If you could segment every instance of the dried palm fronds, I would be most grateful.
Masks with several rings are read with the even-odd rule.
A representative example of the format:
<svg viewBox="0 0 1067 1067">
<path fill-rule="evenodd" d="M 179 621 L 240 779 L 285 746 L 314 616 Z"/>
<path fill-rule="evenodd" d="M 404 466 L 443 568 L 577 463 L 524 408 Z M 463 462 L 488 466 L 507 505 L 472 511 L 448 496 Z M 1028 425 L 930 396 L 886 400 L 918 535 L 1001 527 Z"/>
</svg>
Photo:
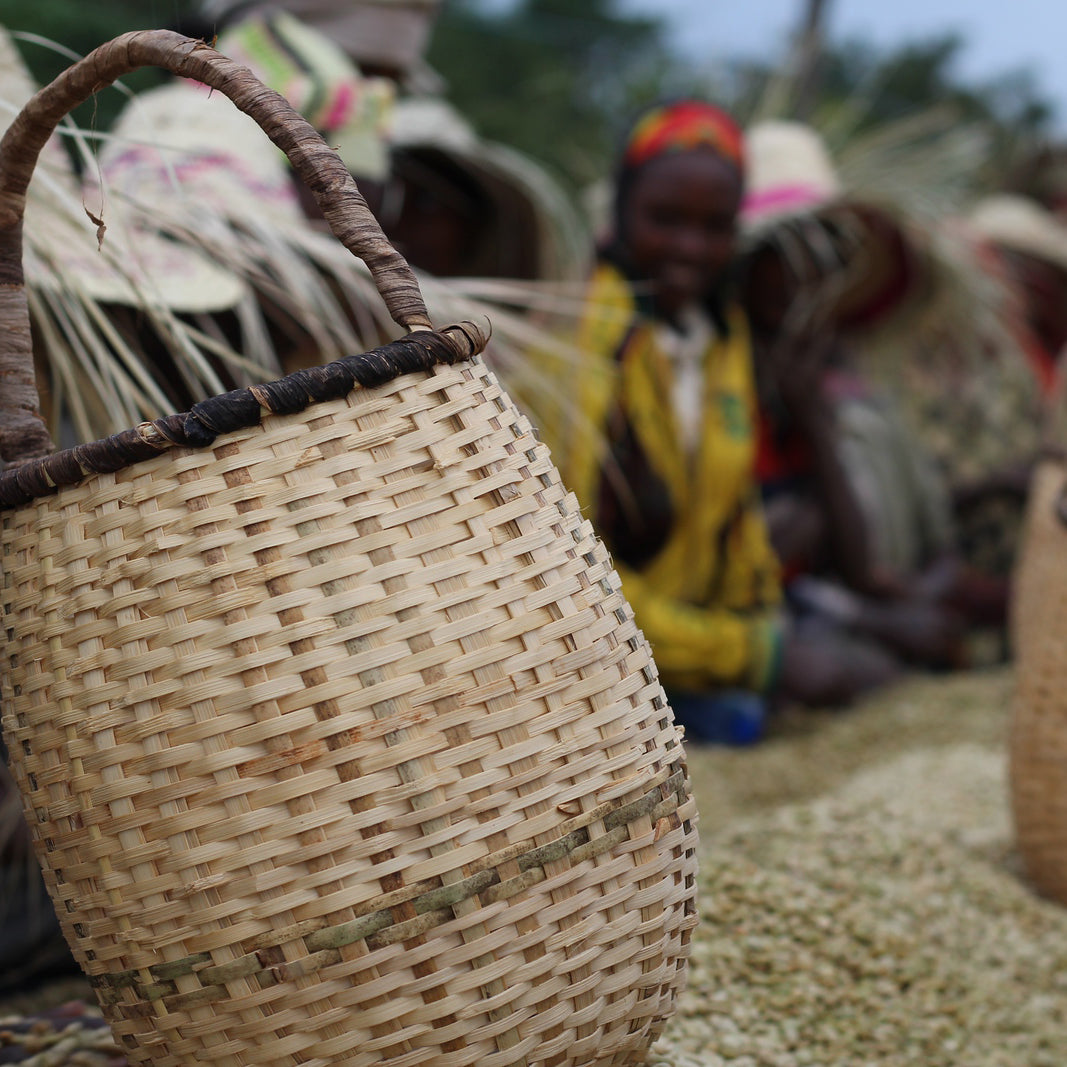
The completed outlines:
<svg viewBox="0 0 1067 1067">
<path fill-rule="evenodd" d="M 961 122 L 953 109 L 936 105 L 895 120 L 865 125 L 869 97 L 860 94 L 831 110 L 824 110 L 811 124 L 831 159 L 839 189 L 825 201 L 777 220 L 745 235 L 748 250 L 766 244 L 775 246 L 788 264 L 807 264 L 794 273 L 805 282 L 797 312 L 808 326 L 825 318 L 847 292 L 863 289 L 864 278 L 876 273 L 887 250 L 863 220 L 875 215 L 901 238 L 914 277 L 906 292 L 887 311 L 851 323 L 852 335 L 861 342 L 867 365 L 876 374 L 892 381 L 905 365 L 922 364 L 924 373 L 954 381 L 975 374 L 996 392 L 1001 383 L 1016 393 L 1025 384 L 1029 370 L 1019 355 L 1014 325 L 1015 299 L 1002 274 L 992 269 L 963 219 L 980 190 L 980 175 L 992 149 L 989 132 L 980 122 Z"/>
<path fill-rule="evenodd" d="M 875 209 L 898 229 L 929 273 L 923 301 L 909 303 L 908 312 L 922 312 L 908 327 L 935 321 L 945 324 L 945 310 L 951 310 L 952 326 L 972 327 L 975 311 L 990 307 L 989 297 L 1000 292 L 956 224 L 977 191 L 975 176 L 987 157 L 990 145 L 986 130 L 977 123 L 960 123 L 952 109 L 935 107 L 875 126 L 860 127 L 854 109 L 844 105 L 830 113 L 824 113 L 810 127 L 821 139 L 832 162 L 839 188 L 832 197 L 753 232 L 747 239 L 748 244 L 779 240 L 787 250 L 790 243 L 806 245 L 825 271 L 833 298 L 833 287 L 841 285 L 841 271 L 861 272 L 869 268 L 862 255 L 865 228 L 839 209 L 843 206 L 864 206 Z"/>
<path fill-rule="evenodd" d="M 981 190 L 980 175 L 993 147 L 989 131 L 977 122 L 961 122 L 953 109 L 935 105 L 895 121 L 850 133 L 846 124 L 828 121 L 825 134 L 849 197 L 877 205 L 894 217 L 921 255 L 928 276 L 925 299 L 911 304 L 899 326 L 907 329 L 929 353 L 970 353 L 985 363 L 992 357 L 1005 360 L 1010 370 L 1022 368 L 1011 331 L 1012 297 L 1001 275 L 991 269 L 961 220 Z"/>
<path fill-rule="evenodd" d="M 1040 384 L 1021 345 L 1020 306 L 1017 291 L 968 222 L 968 211 L 982 190 L 982 176 L 992 150 L 991 134 L 980 122 L 961 122 L 952 109 L 935 105 L 893 121 L 868 123 L 870 97 L 859 94 L 832 110 L 824 109 L 809 127 L 784 121 L 760 123 L 763 131 L 774 126 L 806 131 L 821 147 L 829 176 L 806 205 L 799 196 L 790 212 L 770 210 L 743 235 L 748 256 L 770 247 L 784 264 L 798 290 L 784 326 L 802 336 L 832 327 L 846 337 L 851 355 L 871 378 L 890 391 L 907 425 L 954 486 L 966 487 L 1025 462 L 1037 452 L 1043 408 Z M 784 160 L 785 138 L 773 143 Z M 784 189 L 797 173 L 776 162 L 788 175 Z"/>
<path fill-rule="evenodd" d="M 55 439 L 64 445 L 108 435 L 188 401 L 372 347 L 396 333 L 365 268 L 326 231 L 302 216 L 219 211 L 188 194 L 178 167 L 171 168 L 165 195 L 144 196 L 133 186 L 115 187 L 99 164 L 98 153 L 122 147 L 112 135 L 83 131 L 68 120 L 63 129 L 87 179 L 79 186 L 66 150 L 51 143 L 31 187 L 25 238 L 28 294 L 34 319 L 41 386 Z M 493 342 L 485 356 L 509 388 L 540 373 L 521 356 L 531 346 L 551 347 L 578 311 L 566 285 L 496 279 L 450 279 L 421 276 L 431 314 L 440 321 L 452 316 L 492 322 Z M 33 89 L 11 40 L 0 35 L 4 66 L 18 75 L 0 84 L 0 115 L 14 115 Z M 547 223 L 566 231 L 566 272 L 577 273 L 581 230 L 574 214 L 565 219 L 557 214 Z M 194 274 L 183 297 L 173 272 L 151 269 L 172 254 L 182 271 Z M 41 38 L 12 34 L 27 42 L 68 51 Z"/>
</svg>

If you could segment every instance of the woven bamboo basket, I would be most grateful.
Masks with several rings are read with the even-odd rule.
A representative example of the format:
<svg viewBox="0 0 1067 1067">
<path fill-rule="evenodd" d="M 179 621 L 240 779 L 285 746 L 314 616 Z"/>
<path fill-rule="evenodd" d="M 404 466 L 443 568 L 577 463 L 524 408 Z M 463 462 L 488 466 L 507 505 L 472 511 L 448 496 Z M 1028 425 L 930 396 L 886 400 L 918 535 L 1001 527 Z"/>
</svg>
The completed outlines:
<svg viewBox="0 0 1067 1067">
<path fill-rule="evenodd" d="M 431 330 L 412 272 L 380 233 L 340 160 L 285 102 L 208 46 L 162 30 L 123 35 L 73 66 L 29 103 L 0 144 L 0 297 L 4 319 L 3 475 L 3 728 L 47 883 L 68 940 L 130 1060 L 158 1067 L 325 1064 L 619 1064 L 639 1061 L 671 1012 L 683 983 L 695 913 L 695 813 L 679 732 L 607 555 L 561 484 L 548 452 L 476 354 L 485 339 L 468 326 Z M 130 69 L 153 64 L 213 86 L 254 117 L 314 191 L 336 236 L 366 262 L 393 317 L 412 332 L 381 349 L 210 400 L 96 443 L 54 454 L 36 410 L 21 266 L 21 205 L 39 147 L 69 107 Z"/>
<path fill-rule="evenodd" d="M 1067 905 L 1067 657 L 1063 651 L 1067 630 L 1067 458 L 1050 454 L 1039 463 L 1033 476 L 1023 538 L 1015 579 L 1012 614 L 1017 680 L 1010 733 L 1009 760 L 1011 802 L 1018 846 L 1027 879 L 1040 893 Z"/>
</svg>

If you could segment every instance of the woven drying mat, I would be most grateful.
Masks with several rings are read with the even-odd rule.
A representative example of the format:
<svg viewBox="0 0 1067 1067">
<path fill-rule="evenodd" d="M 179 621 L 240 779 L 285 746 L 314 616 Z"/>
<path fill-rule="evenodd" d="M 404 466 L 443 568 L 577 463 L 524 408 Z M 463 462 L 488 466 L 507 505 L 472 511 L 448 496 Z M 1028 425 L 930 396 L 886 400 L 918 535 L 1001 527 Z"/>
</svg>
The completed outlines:
<svg viewBox="0 0 1067 1067">
<path fill-rule="evenodd" d="M 27 1067 L 126 1067 L 128 1061 L 115 1040 L 108 1025 L 97 1008 L 82 1001 L 71 1001 L 54 1008 L 31 1015 L 0 1016 L 0 1064 L 17 1064 Z"/>
</svg>

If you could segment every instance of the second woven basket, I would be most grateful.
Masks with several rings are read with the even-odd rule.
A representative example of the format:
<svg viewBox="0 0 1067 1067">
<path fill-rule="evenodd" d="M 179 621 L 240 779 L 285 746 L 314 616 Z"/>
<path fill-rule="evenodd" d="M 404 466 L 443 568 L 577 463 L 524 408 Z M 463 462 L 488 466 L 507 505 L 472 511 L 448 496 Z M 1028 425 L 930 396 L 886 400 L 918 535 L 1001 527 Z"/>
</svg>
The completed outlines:
<svg viewBox="0 0 1067 1067">
<path fill-rule="evenodd" d="M 1067 633 L 1067 459 L 1049 454 L 1037 467 L 1031 484 L 1024 536 L 1016 572 L 1012 622 L 1017 678 L 1010 733 L 1010 794 L 1018 847 L 1028 881 L 1043 894 L 1067 905 L 1067 658 L 1064 654 L 1064 640 Z"/>
<path fill-rule="evenodd" d="M 66 935 L 130 1061 L 163 1066 L 417 1065 L 622 1064 L 640 1060 L 676 1004 L 695 923 L 695 814 L 681 743 L 652 661 L 605 551 L 561 484 L 548 452 L 474 352 L 483 341 L 465 327 L 432 332 L 406 266 L 376 230 L 341 162 L 285 103 L 204 44 L 158 31 L 125 35 L 82 60 L 30 103 L 0 144 L 0 308 L 8 321 L 0 367 L 8 383 L 0 427 L 3 572 L 3 728 L 46 880 Z M 386 348 L 213 400 L 95 444 L 52 455 L 33 410 L 29 331 L 19 264 L 20 206 L 37 151 L 64 112 L 102 84 L 149 63 L 225 91 L 290 155 L 340 238 L 366 259 L 395 318 L 416 331 Z"/>
</svg>

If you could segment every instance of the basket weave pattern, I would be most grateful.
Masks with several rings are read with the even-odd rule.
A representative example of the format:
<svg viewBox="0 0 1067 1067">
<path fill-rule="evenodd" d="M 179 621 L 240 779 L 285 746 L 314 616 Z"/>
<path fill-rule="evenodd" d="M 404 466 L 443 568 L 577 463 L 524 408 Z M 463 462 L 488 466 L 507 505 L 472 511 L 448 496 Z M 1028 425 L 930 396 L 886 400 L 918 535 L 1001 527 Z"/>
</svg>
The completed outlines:
<svg viewBox="0 0 1067 1067">
<path fill-rule="evenodd" d="M 1012 624 L 1015 647 L 1017 684 L 1010 736 L 1010 787 L 1017 843 L 1028 880 L 1042 893 L 1067 905 L 1067 662 L 1063 646 L 1067 625 L 1067 462 L 1062 456 L 1041 461 L 1032 479 L 1026 524 L 1015 581 Z"/>
<path fill-rule="evenodd" d="M 132 1061 L 168 1067 L 184 1064 L 561 1064 L 634 1062 L 662 1027 L 682 986 L 695 910 L 695 815 L 679 738 L 650 657 L 606 555 L 525 420 L 480 361 L 413 374 L 218 438 L 209 449 L 178 448 L 114 473 L 103 473 L 3 514 L 4 731 L 63 928 Z"/>
</svg>

